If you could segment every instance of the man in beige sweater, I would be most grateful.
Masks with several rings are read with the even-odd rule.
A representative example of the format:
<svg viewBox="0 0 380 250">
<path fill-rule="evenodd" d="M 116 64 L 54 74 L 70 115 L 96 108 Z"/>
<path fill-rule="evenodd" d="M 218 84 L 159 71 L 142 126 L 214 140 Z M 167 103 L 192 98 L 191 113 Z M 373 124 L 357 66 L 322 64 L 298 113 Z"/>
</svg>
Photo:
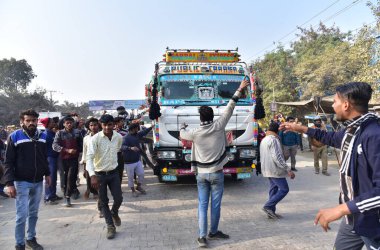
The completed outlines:
<svg viewBox="0 0 380 250">
<path fill-rule="evenodd" d="M 228 161 L 226 153 L 227 142 L 225 132 L 225 128 L 234 110 L 236 103 L 240 97 L 243 90 L 249 85 L 249 81 L 243 80 L 235 93 L 229 102 L 224 112 L 217 120 L 213 121 L 214 116 L 212 107 L 202 106 L 199 109 L 201 123 L 200 127 L 192 130 L 187 130 L 185 124 L 181 127 L 180 134 L 181 138 L 192 142 L 192 153 L 191 157 L 192 163 L 192 169 L 197 170 L 197 179 L 199 206 L 198 205 L 199 234 L 198 243 L 200 247 L 207 247 L 207 242 L 206 238 L 207 230 L 207 213 L 209 200 L 211 194 L 211 229 L 208 235 L 208 239 L 228 239 L 229 235 L 225 234 L 218 230 L 218 226 L 220 217 L 221 202 L 224 188 L 224 178 L 223 167 Z"/>
</svg>

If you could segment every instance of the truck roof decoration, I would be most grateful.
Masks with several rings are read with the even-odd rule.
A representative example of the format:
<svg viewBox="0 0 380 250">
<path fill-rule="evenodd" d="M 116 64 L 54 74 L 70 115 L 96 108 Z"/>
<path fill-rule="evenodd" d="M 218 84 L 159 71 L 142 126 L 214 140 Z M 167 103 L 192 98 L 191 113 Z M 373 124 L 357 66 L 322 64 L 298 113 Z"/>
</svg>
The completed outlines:
<svg viewBox="0 0 380 250">
<path fill-rule="evenodd" d="M 214 63 L 232 63 L 240 61 L 240 56 L 237 52 L 238 48 L 234 50 L 209 50 L 187 49 L 171 49 L 167 48 L 166 53 L 162 56 L 164 56 L 164 61 L 172 63 L 176 63 L 180 62 L 187 63 L 193 62 Z"/>
</svg>

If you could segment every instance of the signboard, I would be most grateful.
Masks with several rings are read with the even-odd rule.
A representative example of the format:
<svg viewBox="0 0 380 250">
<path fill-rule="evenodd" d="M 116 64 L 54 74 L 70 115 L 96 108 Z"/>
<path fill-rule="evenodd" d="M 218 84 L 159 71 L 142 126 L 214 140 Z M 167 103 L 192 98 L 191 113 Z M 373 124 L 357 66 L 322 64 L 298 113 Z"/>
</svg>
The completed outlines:
<svg viewBox="0 0 380 250">
<path fill-rule="evenodd" d="M 112 110 L 116 110 L 116 108 L 120 106 L 124 106 L 126 110 L 131 109 L 138 109 L 141 105 L 146 104 L 146 100 L 91 100 L 93 101 L 89 101 L 89 110 L 92 111 Z"/>
<path fill-rule="evenodd" d="M 271 112 L 277 112 L 277 103 L 273 102 L 271 103 L 270 104 L 270 108 Z"/>
<path fill-rule="evenodd" d="M 224 63 L 228 63 L 239 62 L 239 54 L 235 52 L 231 53 L 225 52 L 166 52 L 165 58 L 167 63 L 168 62 L 197 62 Z"/>
<path fill-rule="evenodd" d="M 159 74 L 179 74 L 200 73 L 205 74 L 210 73 L 231 74 L 244 74 L 246 73 L 243 67 L 242 66 L 230 65 L 220 65 L 196 64 L 192 65 L 186 64 L 182 64 L 184 65 L 173 65 L 161 67 L 159 70 Z"/>
<path fill-rule="evenodd" d="M 245 76 L 241 75 L 165 75 L 160 77 L 160 81 L 198 81 L 205 80 L 216 81 L 235 82 L 239 82 L 243 80 Z"/>
</svg>

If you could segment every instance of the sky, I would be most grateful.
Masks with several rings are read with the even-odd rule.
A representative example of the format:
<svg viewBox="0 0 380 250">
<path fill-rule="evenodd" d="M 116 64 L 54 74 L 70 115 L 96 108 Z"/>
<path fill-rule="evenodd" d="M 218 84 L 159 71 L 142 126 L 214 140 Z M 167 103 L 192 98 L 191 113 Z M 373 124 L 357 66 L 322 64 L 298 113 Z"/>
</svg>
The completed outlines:
<svg viewBox="0 0 380 250">
<path fill-rule="evenodd" d="M 267 51 L 274 49 L 279 42 L 286 46 L 296 37 L 294 31 L 298 25 L 304 27 L 316 26 L 321 21 L 330 26 L 334 24 L 343 31 L 356 30 L 364 24 L 374 23 L 375 19 L 366 4 L 367 0 L 273 0 L 269 1 L 245 0 L 190 0 L 186 1 L 174 0 L 60 0 L 18 0 L 0 0 L 0 59 L 7 58 L 25 59 L 32 67 L 37 77 L 32 81 L 30 88 L 42 87 L 52 92 L 53 99 L 60 101 L 66 100 L 77 104 L 91 100 L 123 100 L 144 98 L 144 85 L 148 83 L 154 70 L 154 64 L 162 60 L 166 47 L 174 49 L 234 49 L 238 46 L 242 61 L 250 62 L 261 56 Z"/>
</svg>

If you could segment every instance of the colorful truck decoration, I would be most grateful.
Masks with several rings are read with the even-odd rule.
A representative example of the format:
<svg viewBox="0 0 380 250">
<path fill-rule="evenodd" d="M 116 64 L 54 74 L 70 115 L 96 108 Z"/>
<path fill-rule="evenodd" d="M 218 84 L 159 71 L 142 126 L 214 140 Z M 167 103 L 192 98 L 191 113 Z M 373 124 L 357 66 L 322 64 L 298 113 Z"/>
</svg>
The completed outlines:
<svg viewBox="0 0 380 250">
<path fill-rule="evenodd" d="M 230 174 L 235 179 L 241 179 L 250 178 L 259 162 L 258 124 L 254 114 L 256 100 L 255 93 L 255 78 L 253 73 L 248 71 L 246 63 L 240 61 L 237 50 L 177 50 L 167 49 L 162 61 L 156 65 L 155 75 L 146 87 L 146 96 L 157 115 L 149 115 L 154 121 L 154 140 L 153 157 L 158 166 L 154 171 L 161 181 L 177 181 L 179 176 L 194 175 L 190 167 L 191 156 L 191 143 L 186 142 L 179 137 L 180 125 L 185 122 L 190 129 L 198 127 L 200 123 L 198 108 L 202 105 L 207 105 L 213 108 L 215 120 L 222 114 L 228 102 L 244 78 L 249 77 L 251 85 L 238 101 L 233 114 L 226 127 L 226 137 L 229 145 L 227 150 L 229 162 L 225 166 L 223 170 L 225 174 Z"/>
</svg>

